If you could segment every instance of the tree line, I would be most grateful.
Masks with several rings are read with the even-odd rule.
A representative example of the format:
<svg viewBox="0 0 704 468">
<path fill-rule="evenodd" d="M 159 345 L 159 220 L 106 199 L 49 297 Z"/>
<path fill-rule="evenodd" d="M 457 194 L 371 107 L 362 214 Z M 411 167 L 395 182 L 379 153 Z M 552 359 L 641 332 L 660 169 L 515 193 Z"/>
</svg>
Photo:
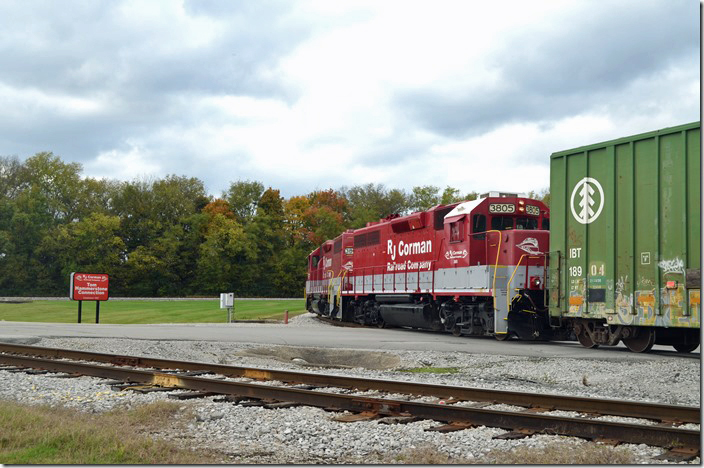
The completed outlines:
<svg viewBox="0 0 704 468">
<path fill-rule="evenodd" d="M 462 193 L 453 187 L 419 186 L 410 190 L 389 189 L 381 184 L 369 184 L 315 191 L 285 199 L 276 188 L 266 187 L 259 181 L 241 180 L 234 182 L 218 197 L 208 196 L 203 182 L 197 178 L 173 175 L 146 180 L 121 181 L 83 177 L 81 164 L 65 162 L 50 152 L 40 152 L 22 162 L 15 156 L 0 157 L 0 296 L 68 296 L 70 272 L 89 272 L 110 274 L 110 295 L 132 297 L 159 296 L 211 296 L 223 292 L 235 292 L 238 297 L 302 297 L 305 283 L 307 255 L 324 241 L 335 237 L 346 229 L 357 228 L 393 213 L 404 214 L 458 201 L 476 199 L 476 192 Z M 547 200 L 550 194 L 544 191 L 530 195 Z"/>
</svg>

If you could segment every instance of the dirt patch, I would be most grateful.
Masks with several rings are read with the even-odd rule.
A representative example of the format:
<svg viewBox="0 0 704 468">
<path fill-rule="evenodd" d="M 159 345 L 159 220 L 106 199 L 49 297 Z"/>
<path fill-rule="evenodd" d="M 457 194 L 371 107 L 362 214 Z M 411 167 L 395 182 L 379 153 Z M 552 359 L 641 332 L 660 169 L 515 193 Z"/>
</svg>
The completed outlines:
<svg viewBox="0 0 704 468">
<path fill-rule="evenodd" d="M 348 368 L 362 367 L 368 369 L 390 369 L 400 366 L 400 357 L 388 353 L 350 350 L 292 347 L 264 347 L 241 351 L 237 354 L 242 356 L 270 358 L 285 362 L 291 362 L 300 366 L 315 367 Z"/>
</svg>

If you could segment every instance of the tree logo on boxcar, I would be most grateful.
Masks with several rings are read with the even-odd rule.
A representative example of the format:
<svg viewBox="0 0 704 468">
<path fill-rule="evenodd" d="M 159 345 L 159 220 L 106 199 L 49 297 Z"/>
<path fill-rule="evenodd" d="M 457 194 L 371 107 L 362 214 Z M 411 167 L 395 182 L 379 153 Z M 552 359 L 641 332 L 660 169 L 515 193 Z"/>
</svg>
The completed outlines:
<svg viewBox="0 0 704 468">
<path fill-rule="evenodd" d="M 570 205 L 573 216 L 580 224 L 588 224 L 596 220 L 602 211 L 604 204 L 604 193 L 600 184 L 595 178 L 585 177 L 578 182 L 574 188 L 571 196 Z M 575 198 L 579 196 L 578 202 L 575 205 Z M 595 195 L 598 190 L 598 199 L 595 199 Z M 598 203 L 598 207 L 594 210 L 594 205 Z"/>
</svg>

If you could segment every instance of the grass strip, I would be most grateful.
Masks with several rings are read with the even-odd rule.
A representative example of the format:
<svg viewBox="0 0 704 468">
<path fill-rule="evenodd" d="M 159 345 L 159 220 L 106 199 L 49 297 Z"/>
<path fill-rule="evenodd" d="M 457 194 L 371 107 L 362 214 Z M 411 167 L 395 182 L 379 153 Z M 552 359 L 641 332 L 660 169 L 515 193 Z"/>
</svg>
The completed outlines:
<svg viewBox="0 0 704 468">
<path fill-rule="evenodd" d="M 140 300 L 112 301 L 108 300 L 100 304 L 100 323 L 113 324 L 199 323 L 225 323 L 228 311 L 219 308 L 219 300 L 197 301 L 154 301 Z M 77 301 L 35 301 L 26 303 L 0 303 L 0 320 L 11 321 L 57 323 L 77 323 L 78 307 Z M 305 303 L 304 299 L 284 300 L 235 300 L 234 320 L 261 320 L 266 319 L 283 320 L 285 310 L 289 311 L 289 318 L 305 313 Z M 82 305 L 82 323 L 95 323 L 95 302 L 85 300 Z"/>
<path fill-rule="evenodd" d="M 97 414 L 88 414 L 60 407 L 22 405 L 12 402 L 0 401 L 0 464 L 198 464 L 223 462 L 215 454 L 184 449 L 166 441 L 150 439 L 145 433 L 174 425 L 182 424 L 185 414 L 179 409 L 179 405 L 172 402 L 163 402 L 141 406 L 134 409 Z"/>
</svg>

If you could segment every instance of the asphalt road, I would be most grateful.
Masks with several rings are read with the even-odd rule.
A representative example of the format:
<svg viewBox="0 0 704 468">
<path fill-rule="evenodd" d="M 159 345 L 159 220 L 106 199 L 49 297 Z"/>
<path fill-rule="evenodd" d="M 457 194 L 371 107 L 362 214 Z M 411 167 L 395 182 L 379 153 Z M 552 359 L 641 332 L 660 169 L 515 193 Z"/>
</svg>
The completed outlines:
<svg viewBox="0 0 704 468">
<path fill-rule="evenodd" d="M 100 337 L 158 340 L 210 341 L 335 348 L 387 350 L 450 351 L 473 353 L 590 359 L 639 360 L 665 359 L 676 357 L 699 359 L 699 349 L 688 355 L 677 354 L 671 346 L 655 346 L 650 353 L 639 354 L 630 352 L 623 346 L 586 349 L 576 342 L 524 342 L 513 340 L 501 342 L 489 337 L 483 338 L 456 337 L 449 334 L 397 329 L 355 328 L 328 326 L 289 326 L 281 324 L 245 324 L 239 323 L 223 324 L 161 324 L 139 325 L 45 323 L 0 321 L 0 341 L 42 345 L 39 338 L 48 337 L 102 338 Z"/>
</svg>

